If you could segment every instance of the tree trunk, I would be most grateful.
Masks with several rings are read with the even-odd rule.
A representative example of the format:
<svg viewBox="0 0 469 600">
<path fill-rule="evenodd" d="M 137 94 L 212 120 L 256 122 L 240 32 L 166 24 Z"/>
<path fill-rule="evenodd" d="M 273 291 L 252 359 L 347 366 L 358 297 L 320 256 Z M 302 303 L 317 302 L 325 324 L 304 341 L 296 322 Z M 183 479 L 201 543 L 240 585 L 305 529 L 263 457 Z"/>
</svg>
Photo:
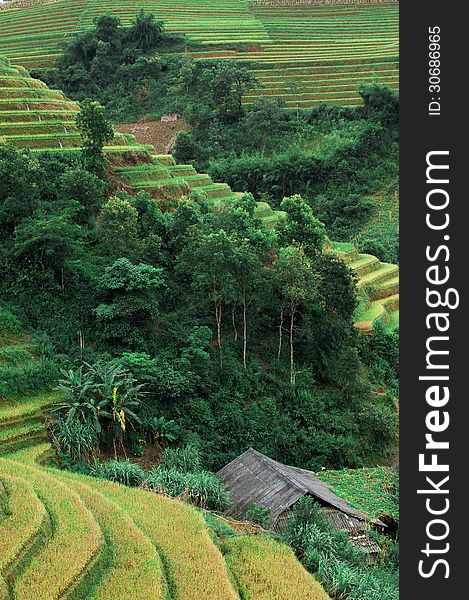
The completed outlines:
<svg viewBox="0 0 469 600">
<path fill-rule="evenodd" d="M 294 316 L 294 306 L 291 302 L 291 307 L 290 330 L 289 336 L 290 348 L 290 379 L 292 384 L 296 384 L 296 375 L 294 365 L 294 357 L 293 338 Z"/>
<path fill-rule="evenodd" d="M 247 367 L 246 359 L 247 355 L 247 310 L 246 295 L 246 291 L 247 290 L 243 289 L 243 365 L 245 370 Z"/>
<path fill-rule="evenodd" d="M 217 343 L 219 350 L 220 362 L 220 366 L 222 366 L 222 346 L 221 329 L 222 309 L 222 305 L 220 301 L 215 301 L 215 312 L 217 327 Z"/>
<path fill-rule="evenodd" d="M 284 311 L 284 307 L 282 304 L 280 316 L 279 333 L 279 337 L 278 356 L 278 360 L 280 360 L 281 353 L 282 347 L 282 341 L 283 327 Z"/>
<path fill-rule="evenodd" d="M 236 327 L 236 320 L 235 316 L 236 306 L 233 306 L 232 311 L 232 322 L 234 334 L 234 338 L 236 342 L 238 339 L 238 331 Z"/>
</svg>

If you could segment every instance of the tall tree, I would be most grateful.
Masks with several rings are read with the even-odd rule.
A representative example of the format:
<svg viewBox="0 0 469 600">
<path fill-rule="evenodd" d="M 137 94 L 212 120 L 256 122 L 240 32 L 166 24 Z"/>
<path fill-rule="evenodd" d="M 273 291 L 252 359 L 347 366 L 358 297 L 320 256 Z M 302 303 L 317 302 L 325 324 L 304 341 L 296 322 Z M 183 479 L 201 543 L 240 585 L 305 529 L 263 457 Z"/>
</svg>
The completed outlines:
<svg viewBox="0 0 469 600">
<path fill-rule="evenodd" d="M 219 350 L 220 364 L 222 364 L 222 322 L 224 307 L 233 301 L 236 295 L 236 254 L 233 240 L 224 230 L 212 233 L 201 233 L 192 243 L 188 243 L 178 259 L 178 269 L 190 276 L 192 288 L 196 295 L 200 304 L 205 305 L 207 301 L 211 304 L 215 319 L 217 345 Z"/>
<path fill-rule="evenodd" d="M 86 168 L 104 180 L 106 174 L 104 153 L 103 150 L 104 144 L 113 140 L 114 136 L 114 130 L 111 122 L 106 119 L 104 107 L 98 102 L 86 99 L 82 104 L 76 120 L 77 127 L 82 137 L 83 141 L 82 157 Z"/>
<path fill-rule="evenodd" d="M 301 246 L 308 255 L 312 256 L 321 251 L 326 239 L 326 230 L 324 225 L 320 220 L 315 217 L 311 208 L 299 194 L 284 198 L 279 207 L 286 212 L 286 218 L 279 222 L 276 229 L 281 246 L 293 245 L 292 244 Z"/>
<path fill-rule="evenodd" d="M 40 198 L 40 179 L 42 175 L 39 162 L 26 151 L 18 151 L 11 147 L 0 143 L 0 234 L 4 238 L 10 235 L 23 218 L 31 216 Z"/>
<path fill-rule="evenodd" d="M 104 338 L 119 345 L 137 348 L 143 347 L 145 339 L 151 338 L 155 321 L 159 313 L 159 304 L 158 293 L 165 285 L 161 269 L 143 263 L 133 264 L 126 258 L 120 258 L 107 268 L 98 283 L 99 289 L 103 295 L 103 301 L 96 309 L 97 322 Z"/>
<path fill-rule="evenodd" d="M 242 66 L 235 61 L 218 61 L 204 69 L 200 79 L 200 83 L 206 94 L 208 93 L 210 101 L 213 107 L 218 109 L 221 119 L 239 119 L 243 113 L 242 104 L 243 95 L 249 90 L 254 88 L 259 83 L 254 74 L 246 67 Z"/>
<path fill-rule="evenodd" d="M 279 292 L 282 298 L 279 332 L 279 357 L 281 352 L 283 323 L 285 309 L 288 308 L 290 318 L 289 329 L 290 371 L 290 383 L 296 384 L 296 374 L 294 351 L 294 335 L 296 319 L 300 305 L 305 302 L 313 300 L 316 294 L 316 283 L 311 261 L 300 247 L 290 246 L 284 248 L 280 248 L 273 266 Z"/>
<path fill-rule="evenodd" d="M 98 234 L 101 246 L 106 253 L 111 256 L 134 255 L 136 252 L 138 244 L 138 212 L 136 208 L 130 204 L 129 200 L 125 198 L 116 196 L 112 196 L 104 205 L 98 216 Z"/>
<path fill-rule="evenodd" d="M 64 276 L 67 264 L 72 260 L 78 258 L 81 252 L 83 233 L 81 227 L 72 222 L 72 215 L 69 211 L 51 215 L 41 211 L 33 216 L 24 220 L 15 229 L 14 255 L 31 265 L 39 267 L 42 272 L 50 270 L 59 281 L 63 291 L 65 283 Z"/>
<path fill-rule="evenodd" d="M 164 29 L 164 25 L 163 21 L 157 21 L 154 14 L 150 13 L 146 13 L 141 8 L 131 26 L 131 27 L 126 33 L 126 39 L 134 44 L 146 54 L 160 43 Z"/>
</svg>

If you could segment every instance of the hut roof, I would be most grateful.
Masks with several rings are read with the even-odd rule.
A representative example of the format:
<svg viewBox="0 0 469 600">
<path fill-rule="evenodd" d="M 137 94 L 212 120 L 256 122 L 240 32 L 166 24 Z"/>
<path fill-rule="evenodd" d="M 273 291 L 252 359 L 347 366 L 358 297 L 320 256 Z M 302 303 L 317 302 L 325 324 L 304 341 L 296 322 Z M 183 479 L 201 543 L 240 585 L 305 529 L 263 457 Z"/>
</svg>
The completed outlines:
<svg viewBox="0 0 469 600">
<path fill-rule="evenodd" d="M 381 550 L 379 545 L 367 535 L 366 524 L 362 521 L 348 515 L 334 508 L 321 508 L 320 511 L 325 520 L 336 529 L 347 533 L 352 544 L 358 549 L 367 554 L 372 553 L 379 553 Z"/>
<path fill-rule="evenodd" d="M 331 491 L 328 485 L 311 472 L 282 464 L 249 447 L 249 449 L 222 468 L 217 474 L 229 493 L 234 506 L 231 510 L 232 515 L 241 515 L 253 504 L 269 508 L 274 521 L 300 498 L 305 495 L 310 495 L 350 516 L 363 520 L 367 519 L 366 515 L 350 506 L 346 502 Z"/>
</svg>

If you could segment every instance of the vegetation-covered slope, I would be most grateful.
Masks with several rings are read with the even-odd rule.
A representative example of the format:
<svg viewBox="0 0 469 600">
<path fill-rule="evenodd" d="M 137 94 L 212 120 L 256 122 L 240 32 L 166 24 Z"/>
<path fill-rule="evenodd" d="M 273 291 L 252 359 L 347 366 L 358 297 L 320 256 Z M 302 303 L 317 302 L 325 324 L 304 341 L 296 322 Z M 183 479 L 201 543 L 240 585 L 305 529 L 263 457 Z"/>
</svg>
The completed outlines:
<svg viewBox="0 0 469 600">
<path fill-rule="evenodd" d="M 16 438 L 6 439 L 7 456 L 0 456 L 0 504 L 2 512 L 0 523 L 0 597 L 51 599 L 64 595 L 77 600 L 88 598 L 179 599 L 194 600 L 203 599 L 226 600 L 240 598 L 236 582 L 245 581 L 247 574 L 255 580 L 262 579 L 262 592 L 253 591 L 248 598 L 274 597 L 280 600 L 329 598 L 318 584 L 293 557 L 272 540 L 265 552 L 275 560 L 282 556 L 284 570 L 275 572 L 275 579 L 264 577 L 265 565 L 257 559 L 256 547 L 251 553 L 248 538 L 242 556 L 230 556 L 228 568 L 220 551 L 212 540 L 203 517 L 188 505 L 144 490 L 132 489 L 108 482 L 40 466 L 35 461 L 51 448 L 46 442 L 38 445 L 32 428 L 29 433 L 29 445 L 13 450 L 11 444 Z M 8 407 L 0 400 L 0 418 L 4 419 Z M 292 569 L 296 573 L 295 585 L 291 580 Z"/>
<path fill-rule="evenodd" d="M 201 600 L 207 598 L 225 600 L 241 598 L 238 583 L 245 579 L 247 566 L 254 580 L 264 577 L 264 565 L 258 562 L 256 551 L 250 552 L 248 537 L 242 557 L 230 557 L 229 567 L 214 541 L 216 537 L 200 514 L 188 505 L 142 489 L 132 489 L 109 482 L 42 466 L 37 460 L 51 453 L 44 424 L 45 413 L 60 400 L 57 394 L 46 391 L 32 396 L 0 399 L 0 598 L 37 599 L 51 600 L 65 595 L 74 600 L 128 598 L 137 600 L 162 599 Z M 318 583 L 297 561 L 291 552 L 287 555 L 281 546 L 272 541 L 265 551 L 275 560 L 281 555 L 286 570 L 263 583 L 262 594 L 250 593 L 249 598 L 275 597 L 279 600 L 329 598 Z M 4 331 L 8 313 L 4 310 L 2 321 L 4 328 L 0 342 L 0 354 L 4 357 L 24 348 L 28 337 L 16 330 Z M 291 586 L 291 571 L 296 573 L 295 586 Z M 26 363 L 18 363 L 18 370 L 27 368 Z"/>
<path fill-rule="evenodd" d="M 67 151 L 81 147 L 82 140 L 75 123 L 79 108 L 77 104 L 68 100 L 61 92 L 51 90 L 43 83 L 30 77 L 25 69 L 14 67 L 4 58 L 0 59 L 0 131 L 5 142 L 19 148 L 27 148 L 38 151 Z M 134 163 L 129 166 L 116 166 L 113 171 L 117 177 L 116 185 L 136 192 L 140 190 L 148 191 L 155 199 L 172 201 L 195 190 L 205 194 L 209 201 L 216 206 L 230 207 L 239 197 L 227 184 L 214 182 L 207 174 L 200 174 L 190 165 L 178 165 L 171 155 L 157 155 L 153 147 L 138 144 L 132 136 L 116 133 L 115 138 L 105 149 L 116 164 Z M 361 331 L 369 330 L 377 319 L 392 328 L 398 324 L 399 292 L 398 266 L 383 264 L 373 256 L 360 255 L 351 246 L 345 252 L 337 252 L 357 274 L 359 280 L 360 304 L 357 314 L 357 325 Z M 275 211 L 265 202 L 258 202 L 255 214 L 271 226 L 283 214 L 279 211 Z"/>
<path fill-rule="evenodd" d="M 365 81 L 375 81 L 398 87 L 398 3 L 393 1 L 376 3 L 323 3 L 254 2 L 231 0 L 201 1 L 132 0 L 126 3 L 119 0 L 81 0 L 71 3 L 66 0 L 53 0 L 29 6 L 26 2 L 0 10 L 0 54 L 6 54 L 14 63 L 28 67 L 50 67 L 60 54 L 60 45 L 75 34 L 92 26 L 94 18 L 110 10 L 128 24 L 140 7 L 152 13 L 165 22 L 168 31 L 187 34 L 188 39 L 207 46 L 188 53 L 196 59 L 217 58 L 236 58 L 252 68 L 263 84 L 261 90 L 250 92 L 244 100 L 248 105 L 261 94 L 283 97 L 289 107 L 309 107 L 319 102 L 352 105 L 359 103 L 358 86 Z"/>
<path fill-rule="evenodd" d="M 362 333 L 371 330 L 376 322 L 382 323 L 386 329 L 391 331 L 399 325 L 399 266 L 392 264 L 383 263 L 374 256 L 367 254 L 361 254 L 350 244 L 339 244 L 332 244 L 333 249 L 349 266 L 356 273 L 358 291 L 360 303 L 356 310 L 356 325 Z"/>
<path fill-rule="evenodd" d="M 0 139 L 17 148 L 27 148 L 34 152 L 71 152 L 79 149 L 83 142 L 76 125 L 76 118 L 79 111 L 79 106 L 65 97 L 62 92 L 50 89 L 42 82 L 32 78 L 24 68 L 12 66 L 6 58 L 0 56 Z M 123 165 L 130 162 L 132 166 L 120 166 L 115 168 L 114 172 L 121 181 L 120 185 L 136 191 L 141 190 L 149 191 L 155 199 L 174 200 L 195 190 L 202 191 L 213 204 L 228 206 L 238 197 L 226 184 L 214 183 L 207 174 L 200 174 L 190 165 L 177 165 L 171 155 L 157 155 L 153 146 L 138 144 L 133 136 L 116 132 L 114 140 L 106 145 L 105 152 L 116 164 Z M 260 203 L 257 214 L 265 218 L 275 218 L 274 213 L 266 203 Z"/>
</svg>

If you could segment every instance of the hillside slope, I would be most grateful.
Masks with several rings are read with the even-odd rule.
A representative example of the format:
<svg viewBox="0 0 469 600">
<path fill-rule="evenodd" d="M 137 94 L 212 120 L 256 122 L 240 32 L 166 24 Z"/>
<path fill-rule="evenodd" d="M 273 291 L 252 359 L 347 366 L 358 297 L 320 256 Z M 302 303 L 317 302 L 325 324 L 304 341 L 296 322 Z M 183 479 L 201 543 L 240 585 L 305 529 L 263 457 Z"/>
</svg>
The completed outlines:
<svg viewBox="0 0 469 600">
<path fill-rule="evenodd" d="M 24 68 L 14 66 L 4 57 L 0 57 L 0 139 L 18 148 L 27 148 L 32 152 L 58 152 L 65 153 L 76 152 L 80 148 L 82 141 L 74 123 L 80 106 L 65 97 L 61 91 L 49 89 L 44 83 L 32 78 Z M 230 206 L 237 196 L 226 183 L 214 183 L 207 174 L 200 174 L 190 165 L 177 165 L 171 155 L 158 155 L 153 146 L 139 144 L 132 135 L 116 132 L 114 140 L 104 148 L 112 164 L 120 165 L 113 170 L 118 179 L 117 187 L 129 188 L 135 191 L 146 190 L 157 200 L 174 200 L 194 190 L 202 191 L 214 205 Z M 257 216 L 273 221 L 277 217 L 267 203 L 259 203 Z"/>
<path fill-rule="evenodd" d="M 216 535 L 208 526 L 201 512 L 182 502 L 139 488 L 132 488 L 42 465 L 53 452 L 46 433 L 45 422 L 47 414 L 59 398 L 57 393 L 47 389 L 39 393 L 14 397 L 0 392 L 0 599 L 51 600 L 66 597 L 73 600 L 97 599 L 164 600 L 240 600 L 241 581 L 250 589 L 250 581 L 265 580 L 265 570 L 246 536 L 244 553 L 227 565 Z M 241 597 L 255 599 L 274 598 L 281 600 L 327 600 L 328 596 L 312 576 L 306 572 L 291 552 L 272 541 L 266 549 L 266 559 L 283 566 L 273 579 L 266 579 L 260 590 Z M 27 375 L 31 359 L 35 361 L 35 348 L 28 335 L 21 332 L 12 314 L 2 308 L 0 338 L 0 369 L 5 365 Z M 297 586 L 289 586 L 290 574 L 294 575 Z"/>
<path fill-rule="evenodd" d="M 0 54 L 5 54 L 16 64 L 34 68 L 51 66 L 60 54 L 60 46 L 75 34 L 93 26 L 93 18 L 110 11 L 120 17 L 123 24 L 128 25 L 140 8 L 153 13 L 164 22 L 168 31 L 186 34 L 190 40 L 203 44 L 200 49 L 189 54 L 195 59 L 232 58 L 242 61 L 253 69 L 263 87 L 245 96 L 245 102 L 250 104 L 261 94 L 273 95 L 283 98 L 288 107 L 310 107 L 320 102 L 347 105 L 360 103 L 357 89 L 360 83 L 374 81 L 398 88 L 398 2 L 318 3 L 314 1 L 298 3 L 292 1 L 206 0 L 132 0 L 125 2 L 121 0 L 51 0 L 40 3 L 25 0 L 0 11 Z"/>
<path fill-rule="evenodd" d="M 252 589 L 246 597 L 254 599 L 275 598 L 279 600 L 326 600 L 328 596 L 312 576 L 298 563 L 293 554 L 271 540 L 264 551 L 266 560 L 281 566 L 273 579 L 266 577 L 264 563 L 257 560 L 256 544 L 243 537 L 245 548 L 240 556 L 230 557 L 229 567 L 202 515 L 187 504 L 153 493 L 42 466 L 35 461 L 52 449 L 47 442 L 38 440 L 35 427 L 26 423 L 27 416 L 36 415 L 38 403 L 36 397 L 17 402 L 0 400 L 0 423 L 3 440 L 0 451 L 0 598 L 35 599 L 49 600 L 65 596 L 76 600 L 128 598 L 138 600 L 177 598 L 181 600 L 235 600 L 241 598 L 237 582 L 242 581 L 245 589 Z M 21 441 L 15 434 L 19 415 L 26 424 Z"/>
<path fill-rule="evenodd" d="M 18 148 L 28 148 L 33 152 L 77 152 L 82 140 L 74 125 L 79 106 L 64 96 L 62 92 L 51 90 L 43 83 L 32 78 L 25 69 L 11 65 L 7 59 L 0 57 L 0 138 Z M 230 207 L 239 195 L 224 183 L 214 183 L 208 175 L 199 173 L 190 165 L 178 165 L 171 155 L 158 155 L 152 145 L 140 145 L 132 135 L 116 133 L 116 138 L 106 149 L 115 178 L 114 185 L 135 192 L 142 190 L 148 191 L 155 200 L 163 202 L 176 200 L 194 190 L 204 193 L 214 207 Z M 398 266 L 382 264 L 376 258 L 369 255 L 360 255 L 351 244 L 336 244 L 333 249 L 357 272 L 360 304 L 357 314 L 357 326 L 362 331 L 369 331 L 375 321 L 380 320 L 391 330 L 398 325 L 399 289 Z M 256 216 L 263 219 L 268 227 L 272 227 L 283 213 L 272 209 L 266 202 L 258 202 Z"/>
</svg>

